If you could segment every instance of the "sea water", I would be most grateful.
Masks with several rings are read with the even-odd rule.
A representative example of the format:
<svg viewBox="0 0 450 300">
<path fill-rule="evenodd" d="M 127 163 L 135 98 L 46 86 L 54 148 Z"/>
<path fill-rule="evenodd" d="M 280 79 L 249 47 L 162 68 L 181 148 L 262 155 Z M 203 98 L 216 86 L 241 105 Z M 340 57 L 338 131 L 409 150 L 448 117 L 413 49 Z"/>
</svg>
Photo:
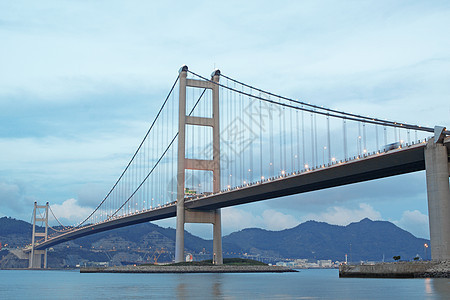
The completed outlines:
<svg viewBox="0 0 450 300">
<path fill-rule="evenodd" d="M 77 271 L 44 270 L 40 271 L 28 270 L 0 270 L 0 299 L 409 299 L 450 299 L 450 279 L 376 279 L 338 278 L 338 270 L 301 270 L 297 273 L 259 273 L 217 274 L 119 274 L 85 273 L 81 274 Z"/>
</svg>

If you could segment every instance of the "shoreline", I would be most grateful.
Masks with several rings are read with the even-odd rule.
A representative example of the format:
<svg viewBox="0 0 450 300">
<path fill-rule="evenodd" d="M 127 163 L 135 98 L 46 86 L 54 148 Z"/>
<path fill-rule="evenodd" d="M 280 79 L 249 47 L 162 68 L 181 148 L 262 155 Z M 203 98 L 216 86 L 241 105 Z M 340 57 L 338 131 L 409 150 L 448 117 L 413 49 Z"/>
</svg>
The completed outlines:
<svg viewBox="0 0 450 300">
<path fill-rule="evenodd" d="M 297 272 L 298 271 L 284 267 L 276 266 L 270 266 L 250 265 L 251 266 L 228 265 L 195 266 L 174 266 L 153 265 L 149 266 L 120 266 L 99 268 L 97 267 L 80 267 L 80 273 L 274 273 Z"/>
<path fill-rule="evenodd" d="M 450 278 L 450 261 L 421 261 L 417 262 L 403 262 L 381 263 L 370 265 L 341 265 L 339 268 L 339 277 L 342 278 Z"/>
</svg>

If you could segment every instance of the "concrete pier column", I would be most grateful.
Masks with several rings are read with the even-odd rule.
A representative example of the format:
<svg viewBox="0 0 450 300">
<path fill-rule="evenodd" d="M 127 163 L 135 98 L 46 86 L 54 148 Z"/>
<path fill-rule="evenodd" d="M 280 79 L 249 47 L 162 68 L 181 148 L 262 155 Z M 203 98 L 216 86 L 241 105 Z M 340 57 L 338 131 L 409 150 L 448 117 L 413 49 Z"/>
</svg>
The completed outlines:
<svg viewBox="0 0 450 300">
<path fill-rule="evenodd" d="M 30 252 L 30 258 L 31 264 L 30 262 L 29 268 L 38 269 L 40 269 L 42 265 L 42 253 L 41 253 L 36 250 L 32 252 L 34 253 L 32 255 Z"/>
<path fill-rule="evenodd" d="M 429 141 L 425 150 L 425 161 L 427 189 L 431 248 L 431 255 L 433 260 L 450 260 L 450 195 L 449 178 L 448 155 L 447 147 L 442 144 L 440 136 L 437 136 Z"/>
<path fill-rule="evenodd" d="M 213 225 L 213 247 L 214 259 L 213 263 L 216 264 L 223 264 L 222 240 L 221 219 L 221 211 L 222 210 L 219 209 L 215 210 L 215 214 L 214 218 L 215 218 Z"/>
<path fill-rule="evenodd" d="M 40 269 L 44 266 L 44 268 L 47 268 L 46 262 L 47 260 L 47 255 L 46 250 L 34 250 L 32 254 L 30 251 L 29 256 L 29 268 L 36 269 Z M 42 266 L 42 261 L 44 258 L 44 265 L 43 264 Z"/>
</svg>

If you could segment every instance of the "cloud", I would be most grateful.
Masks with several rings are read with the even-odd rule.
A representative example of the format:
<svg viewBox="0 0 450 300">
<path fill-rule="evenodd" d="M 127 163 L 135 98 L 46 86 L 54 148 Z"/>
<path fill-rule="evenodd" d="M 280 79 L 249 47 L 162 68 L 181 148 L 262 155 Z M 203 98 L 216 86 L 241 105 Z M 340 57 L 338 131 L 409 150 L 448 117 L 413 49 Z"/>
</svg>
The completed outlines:
<svg viewBox="0 0 450 300">
<path fill-rule="evenodd" d="M 263 228 L 263 229 L 276 231 L 294 227 L 300 223 L 298 219 L 294 216 L 277 211 L 273 209 L 268 209 L 264 210 L 260 213 L 251 210 L 251 206 L 246 206 L 250 209 L 243 209 L 235 207 L 230 207 L 222 209 L 222 235 L 224 236 L 236 231 L 237 231 L 247 228 Z M 191 233 L 206 239 L 212 239 L 212 225 L 208 224 L 193 224 L 189 223 L 185 225 L 185 229 Z M 175 218 L 171 218 L 169 219 L 161 220 L 154 222 L 160 226 L 175 228 Z"/>
<path fill-rule="evenodd" d="M 79 205 L 77 200 L 73 198 L 65 200 L 62 204 L 55 204 L 51 205 L 51 209 L 59 220 L 65 225 L 73 225 L 81 221 L 85 218 L 92 212 L 92 208 L 88 207 L 83 207 Z M 54 217 L 49 217 L 50 220 Z"/>
<path fill-rule="evenodd" d="M 278 211 L 272 210 L 274 209 L 268 209 L 270 210 L 265 210 L 262 214 L 262 219 L 264 224 L 264 228 L 271 230 L 281 230 L 294 227 L 299 224 L 299 222 L 294 216 L 282 213 Z"/>
<path fill-rule="evenodd" d="M 257 227 L 269 230 L 280 230 L 294 227 L 299 224 L 299 222 L 296 217 L 271 209 L 264 210 L 260 215 L 255 214 L 254 212 L 233 207 L 230 207 L 222 210 L 222 214 L 223 230 L 230 233 L 234 231 L 241 230 L 245 228 Z"/>
<path fill-rule="evenodd" d="M 230 207 L 222 210 L 222 219 L 223 227 L 222 225 L 223 230 L 229 231 L 231 232 L 245 228 L 254 227 L 258 227 L 262 222 L 261 217 L 256 216 L 249 210 L 244 210 L 234 207 Z"/>
<path fill-rule="evenodd" d="M 310 220 L 323 221 L 331 224 L 342 225 L 347 225 L 352 222 L 357 222 L 366 217 L 375 220 L 382 220 L 381 214 L 368 204 L 362 203 L 356 208 L 347 208 L 338 206 L 334 206 L 319 214 L 308 214 L 300 218 L 298 218 L 288 213 L 284 213 L 274 209 L 264 209 L 261 213 L 257 213 L 248 206 L 249 209 L 243 209 L 235 207 L 230 207 L 222 209 L 222 233 L 225 235 L 247 228 L 261 228 L 276 231 L 294 227 L 303 222 Z M 211 239 L 212 227 L 188 224 L 187 229 L 192 233 L 207 239 Z M 166 226 L 170 223 L 158 221 L 161 226 Z"/>
<path fill-rule="evenodd" d="M 301 222 L 312 220 L 326 222 L 330 224 L 341 225 L 345 226 L 353 222 L 357 222 L 365 218 L 373 220 L 383 220 L 380 212 L 376 210 L 370 205 L 366 203 L 361 203 L 355 208 L 348 208 L 340 206 L 334 206 L 329 208 L 324 212 L 315 214 L 311 213 L 304 216 L 299 219 L 291 215 L 280 212 L 273 209 L 267 209 L 258 214 L 248 209 L 242 209 L 235 207 L 230 207 L 222 209 L 222 234 L 225 235 L 247 228 L 261 228 L 269 230 L 281 230 L 297 226 Z M 429 238 L 428 223 L 428 217 L 417 210 L 412 211 L 408 210 L 403 212 L 402 216 L 400 220 L 391 222 L 418 237 Z M 212 227 L 204 224 L 186 224 L 186 230 L 205 239 L 212 239 Z M 175 217 L 170 219 L 162 220 L 156 222 L 159 226 L 175 228 Z"/>
<path fill-rule="evenodd" d="M 327 209 L 327 211 L 322 213 L 316 214 L 309 214 L 302 218 L 304 221 L 311 220 L 321 221 L 326 222 L 330 224 L 341 225 L 348 225 L 349 223 L 356 222 L 360 221 L 361 219 L 368 218 L 372 220 L 382 220 L 380 212 L 376 211 L 372 206 L 366 203 L 360 203 L 358 208 L 352 209 L 336 206 Z"/>
<path fill-rule="evenodd" d="M 0 139 L 0 147 L 2 155 L 0 159 L 3 175 L 12 178 L 16 181 L 20 179 L 24 185 L 28 187 L 26 191 L 19 191 L 30 197 L 29 193 L 40 199 L 54 203 L 72 197 L 74 193 L 79 194 L 82 203 L 92 203 L 94 197 L 98 197 L 98 203 L 106 195 L 107 189 L 111 187 L 130 158 L 139 140 L 142 136 L 143 129 L 140 133 L 133 133 L 134 138 L 116 135 L 116 137 L 104 136 L 77 138 L 70 137 L 66 138 L 38 138 Z M 18 192 L 13 190 L 14 186 L 3 184 L 3 198 L 10 199 L 16 192 L 16 198 Z"/>
<path fill-rule="evenodd" d="M 429 230 L 429 221 L 428 216 L 422 213 L 418 210 L 407 210 L 403 212 L 401 219 L 397 221 L 393 221 L 393 223 L 402 228 L 410 232 L 417 237 L 428 238 L 430 237 Z"/>
<path fill-rule="evenodd" d="M 95 207 L 103 200 L 108 191 L 106 189 L 104 185 L 97 184 L 93 183 L 87 183 L 80 186 L 78 192 L 78 199 L 77 203 L 79 203 L 79 205 Z"/>
<path fill-rule="evenodd" d="M 245 82 L 279 94 L 361 114 L 412 122 L 422 125 L 447 122 L 450 109 L 448 94 L 450 40 L 446 36 L 449 23 L 447 4 L 405 3 L 372 1 L 337 5 L 331 1 L 308 3 L 298 1 L 279 6 L 272 1 L 262 1 L 256 9 L 253 4 L 241 3 L 238 7 L 224 3 L 179 4 L 175 9 L 170 3 L 142 3 L 132 6 L 117 2 L 80 2 L 67 5 L 62 2 L 57 7 L 58 14 L 53 13 L 55 4 L 47 1 L 27 4 L 27 10 L 17 1 L 0 3 L 0 54 L 8 59 L 2 61 L 0 73 L 0 162 L 2 177 L 25 181 L 26 192 L 20 184 L 7 183 L 0 186 L 0 200 L 2 212 L 12 212 L 22 208 L 29 215 L 31 204 L 25 203 L 34 197 L 54 203 L 77 195 L 76 205 L 83 207 L 95 204 L 113 184 L 131 156 L 157 110 L 150 108 L 160 105 L 181 64 L 186 63 L 199 74 L 209 74 L 216 64 L 226 74 Z M 234 208 L 224 212 L 224 219 L 231 228 L 259 226 L 272 229 L 290 226 L 295 223 L 295 216 L 314 212 L 319 217 L 331 219 L 336 210 L 348 212 L 342 207 L 360 203 L 388 202 L 397 211 L 402 212 L 406 201 L 416 203 L 425 199 L 424 173 L 419 173 L 294 196 L 253 205 L 246 210 Z M 185 14 L 190 16 L 189 27 L 202 29 L 202 36 L 191 30 L 180 36 L 177 31 L 185 22 Z M 399 216 L 390 217 L 405 223 L 410 216 Z M 332 138 L 340 139 L 340 132 L 332 130 Z M 390 210 L 374 206 L 386 216 Z M 365 209 L 359 208 L 353 211 L 362 213 Z"/>
<path fill-rule="evenodd" d="M 29 215 L 32 209 L 32 205 L 34 201 L 34 198 L 26 195 L 26 186 L 22 183 L 18 182 L 0 181 L 0 201 L 1 213 L 8 216 L 24 218 L 26 219 Z"/>
<path fill-rule="evenodd" d="M 20 194 L 21 192 L 19 187 L 17 184 L 13 184 L 4 182 L 0 182 L 0 198 L 3 206 L 4 205 L 14 205 L 21 196 Z"/>
<path fill-rule="evenodd" d="M 302 214 L 306 212 L 317 213 L 331 207 L 336 207 L 352 205 L 359 205 L 359 203 L 379 204 L 384 203 L 390 203 L 394 205 L 394 210 L 401 211 L 401 205 L 406 201 L 411 204 L 411 199 L 418 202 L 422 202 L 426 197 L 426 184 L 424 172 L 416 172 L 418 173 L 407 174 L 348 185 L 295 195 L 280 199 L 271 200 L 266 202 L 268 206 L 275 209 L 277 208 L 288 209 Z"/>
</svg>

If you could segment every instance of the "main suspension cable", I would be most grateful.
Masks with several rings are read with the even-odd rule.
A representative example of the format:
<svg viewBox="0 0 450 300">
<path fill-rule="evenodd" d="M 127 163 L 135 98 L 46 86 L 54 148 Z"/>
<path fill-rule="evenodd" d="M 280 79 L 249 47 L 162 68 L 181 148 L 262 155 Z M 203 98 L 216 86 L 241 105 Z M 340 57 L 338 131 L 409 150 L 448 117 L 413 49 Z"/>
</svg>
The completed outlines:
<svg viewBox="0 0 450 300">
<path fill-rule="evenodd" d="M 165 106 L 179 79 L 178 75 L 168 94 L 163 104 L 157 114 L 149 129 L 145 135 L 142 141 L 124 170 L 111 189 L 106 196 L 89 216 L 79 224 L 75 227 L 81 227 L 81 225 L 85 223 L 101 206 L 108 198 L 120 181 L 134 160 L 145 141 L 149 134 L 153 128 L 162 111 Z"/>
<path fill-rule="evenodd" d="M 268 95 L 274 96 L 281 99 L 298 104 L 325 111 L 339 114 L 356 118 L 381 122 L 395 125 L 396 124 L 404 124 L 402 123 L 392 121 L 369 117 L 351 113 L 349 113 L 312 104 L 301 101 L 286 97 L 276 94 L 257 88 L 234 79 L 222 74 L 220 75 L 225 78 L 247 87 L 261 92 Z M 422 127 L 417 125 L 410 125 L 413 126 Z"/>
<path fill-rule="evenodd" d="M 310 109 L 289 104 L 275 101 L 244 92 L 221 84 L 217 82 L 208 79 L 189 70 L 187 71 L 192 74 L 202 79 L 222 87 L 247 96 L 266 102 L 283 106 L 316 114 L 354 121 L 363 122 L 373 124 L 393 127 L 398 128 L 402 128 L 411 129 L 428 132 L 434 132 L 434 128 L 425 127 L 392 121 L 373 118 L 342 112 L 336 110 L 328 109 L 324 108 L 281 96 L 255 88 L 255 89 L 272 96 L 304 106 L 312 107 Z M 254 88 L 250 86 L 237 81 L 239 83 L 252 89 Z M 221 75 L 225 78 L 232 80 L 231 78 Z M 445 131 L 446 134 L 450 134 L 450 131 Z M 324 111 L 318 111 L 314 109 L 319 109 Z"/>
<path fill-rule="evenodd" d="M 106 219 L 109 219 L 115 216 L 132 198 L 142 186 L 153 172 L 170 148 L 180 133 L 178 131 L 173 138 L 160 157 L 153 167 L 136 189 L 122 205 L 108 218 Z M 193 107 L 188 116 L 192 116 L 191 115 L 197 106 L 199 102 L 202 98 L 206 91 L 206 89 L 204 89 L 204 90 Z"/>
<path fill-rule="evenodd" d="M 49 209 L 51 213 L 55 219 L 63 228 L 63 229 L 68 230 L 69 230 L 71 229 L 67 227 L 62 224 L 56 216 L 51 208 L 51 206 L 49 206 Z M 58 231 L 53 228 L 52 229 L 56 231 Z"/>
</svg>

